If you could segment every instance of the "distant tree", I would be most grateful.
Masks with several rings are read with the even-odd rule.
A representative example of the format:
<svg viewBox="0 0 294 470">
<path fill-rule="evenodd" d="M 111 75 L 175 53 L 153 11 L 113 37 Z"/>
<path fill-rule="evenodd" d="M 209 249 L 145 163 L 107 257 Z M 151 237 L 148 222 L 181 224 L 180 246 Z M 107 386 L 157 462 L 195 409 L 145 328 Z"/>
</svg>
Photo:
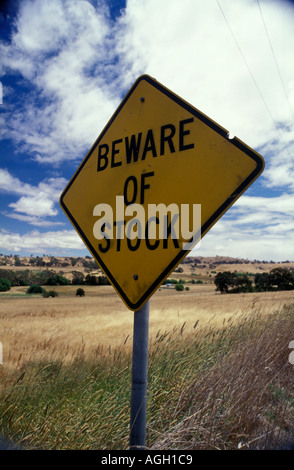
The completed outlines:
<svg viewBox="0 0 294 470">
<path fill-rule="evenodd" d="M 280 267 L 279 267 L 272 269 L 270 272 L 270 277 L 269 275 L 271 286 L 276 288 L 276 290 L 293 290 L 294 288 L 294 277 L 293 275 L 288 269 Z"/>
<path fill-rule="evenodd" d="M 0 278 L 0 291 L 2 291 L 2 292 L 10 290 L 12 284 L 11 283 L 8 279 L 4 278 Z"/>
<path fill-rule="evenodd" d="M 98 277 L 98 281 L 99 285 L 110 285 L 110 282 L 107 277 L 108 276 L 102 275 Z"/>
<path fill-rule="evenodd" d="M 45 289 L 38 285 L 32 285 L 27 289 L 26 294 L 43 294 L 45 291 Z"/>
<path fill-rule="evenodd" d="M 290 290 L 294 290 L 294 277 L 293 273 L 289 270 L 281 267 L 277 267 L 272 269 L 269 273 L 260 273 L 256 274 L 254 281 L 255 283 L 255 287 L 257 291 L 277 291 Z"/>
<path fill-rule="evenodd" d="M 252 282 L 249 278 L 248 275 L 244 274 L 245 275 L 237 276 L 236 283 L 236 287 L 232 288 L 229 292 L 232 293 L 251 292 L 255 290 L 252 287 Z"/>
<path fill-rule="evenodd" d="M 14 260 L 15 267 L 16 266 L 21 266 L 22 264 L 18 255 L 15 255 Z"/>
<path fill-rule="evenodd" d="M 96 276 L 88 274 L 86 275 L 84 283 L 87 285 L 110 285 L 110 283 L 107 277 L 108 276 L 103 275 L 99 276 Z"/>
<path fill-rule="evenodd" d="M 257 273 L 254 278 L 255 288 L 256 291 L 261 291 L 261 292 L 270 290 L 270 286 L 269 273 Z"/>
<path fill-rule="evenodd" d="M 57 297 L 58 295 L 59 294 L 55 291 L 51 290 L 49 291 L 45 291 L 43 292 L 43 296 L 44 298 L 53 297 Z"/>
<path fill-rule="evenodd" d="M 84 278 L 85 278 L 84 274 L 78 271 L 72 271 L 73 277 L 72 281 L 72 285 L 82 285 L 84 282 Z"/>
<path fill-rule="evenodd" d="M 163 285 L 168 284 L 178 284 L 178 281 L 175 279 L 166 279 L 163 283 Z"/>
<path fill-rule="evenodd" d="M 214 282 L 216 286 L 216 290 L 221 292 L 222 293 L 228 293 L 230 287 L 233 288 L 237 286 L 238 279 L 236 274 L 229 271 L 223 271 L 225 272 L 220 272 L 215 276 L 214 281 Z"/>
<path fill-rule="evenodd" d="M 85 292 L 83 288 L 78 288 L 76 291 L 76 296 L 81 296 L 79 297 L 85 296 Z"/>
<path fill-rule="evenodd" d="M 37 256 L 36 263 L 35 261 L 36 266 L 40 267 L 44 267 L 46 264 L 43 260 L 43 259 Z"/>
<path fill-rule="evenodd" d="M 59 274 L 55 274 L 53 275 L 47 279 L 46 285 L 69 285 L 70 283 L 70 281 L 64 277 Z"/>
<path fill-rule="evenodd" d="M 85 284 L 88 285 L 98 285 L 98 281 L 99 282 L 96 276 L 88 274 L 87 275 L 85 278 Z"/>
<path fill-rule="evenodd" d="M 90 260 L 90 261 L 83 260 L 82 265 L 83 263 L 84 268 L 96 269 L 100 268 L 99 267 L 98 263 L 94 260 Z"/>
<path fill-rule="evenodd" d="M 184 289 L 184 288 L 183 284 L 182 284 L 179 283 L 175 285 L 175 289 L 178 291 L 183 291 Z"/>
<path fill-rule="evenodd" d="M 71 257 L 70 260 L 73 267 L 75 266 L 77 262 L 77 258 L 75 258 Z"/>
<path fill-rule="evenodd" d="M 179 268 L 175 269 L 175 272 L 179 273 L 183 273 L 184 271 L 185 270 L 181 267 L 177 267 Z"/>
</svg>

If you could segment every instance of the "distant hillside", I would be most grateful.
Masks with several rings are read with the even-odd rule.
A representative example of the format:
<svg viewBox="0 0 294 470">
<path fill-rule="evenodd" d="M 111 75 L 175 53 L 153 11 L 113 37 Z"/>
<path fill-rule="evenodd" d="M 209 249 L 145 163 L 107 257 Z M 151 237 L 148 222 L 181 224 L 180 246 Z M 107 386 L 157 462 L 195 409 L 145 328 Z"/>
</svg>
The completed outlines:
<svg viewBox="0 0 294 470">
<path fill-rule="evenodd" d="M 251 272 L 253 273 L 265 271 L 266 272 L 278 266 L 282 266 L 294 271 L 294 262 L 288 261 L 275 262 L 271 261 L 252 260 L 237 258 L 220 256 L 212 257 L 197 257 L 189 256 L 184 259 L 180 265 L 185 270 L 202 273 L 205 270 L 210 272 L 213 270 L 217 272 L 226 270 L 233 271 Z M 58 257 L 45 255 L 43 256 L 30 256 L 24 257 L 16 255 L 6 255 L 0 254 L 0 266 L 10 268 L 19 268 L 34 269 L 39 268 L 82 269 L 97 270 L 99 267 L 94 258 L 89 256 L 81 257 Z"/>
<path fill-rule="evenodd" d="M 276 267 L 284 267 L 294 272 L 294 262 L 288 261 L 284 261 L 278 262 L 270 261 L 252 260 L 220 256 L 215 257 L 186 257 L 181 264 L 184 268 L 196 273 L 200 273 L 206 271 L 211 273 L 213 271 L 218 272 L 229 271 L 246 272 L 250 273 L 267 272 Z"/>
</svg>

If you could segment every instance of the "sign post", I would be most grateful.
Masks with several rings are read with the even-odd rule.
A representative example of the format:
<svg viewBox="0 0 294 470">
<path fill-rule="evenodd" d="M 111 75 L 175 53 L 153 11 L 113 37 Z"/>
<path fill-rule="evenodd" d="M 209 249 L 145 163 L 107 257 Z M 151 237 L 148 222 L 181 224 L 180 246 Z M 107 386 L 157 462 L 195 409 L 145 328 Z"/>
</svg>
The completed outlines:
<svg viewBox="0 0 294 470">
<path fill-rule="evenodd" d="M 133 350 L 132 375 L 131 402 L 130 433 L 130 450 L 145 449 L 146 427 L 147 390 L 148 372 L 148 350 L 149 328 L 149 299 L 140 310 L 134 312 Z"/>
<path fill-rule="evenodd" d="M 145 446 L 146 402 L 148 358 L 149 299 L 169 275 L 201 239 L 259 176 L 264 168 L 264 158 L 236 137 L 230 140 L 228 131 L 148 75 L 142 75 L 135 82 L 96 140 L 64 190 L 60 198 L 60 205 L 81 238 L 127 307 L 134 312 L 133 366 L 131 408 L 130 447 L 139 449 Z"/>
</svg>

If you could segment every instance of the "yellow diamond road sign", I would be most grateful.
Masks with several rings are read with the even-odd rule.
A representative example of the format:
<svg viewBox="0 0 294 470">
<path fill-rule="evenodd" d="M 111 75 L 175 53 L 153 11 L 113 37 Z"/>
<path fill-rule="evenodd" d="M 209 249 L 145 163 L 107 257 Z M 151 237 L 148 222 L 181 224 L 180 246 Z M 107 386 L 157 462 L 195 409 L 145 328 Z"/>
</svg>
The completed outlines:
<svg viewBox="0 0 294 470">
<path fill-rule="evenodd" d="M 60 204 L 74 227 L 129 309 L 138 311 L 187 254 L 200 237 L 204 235 L 264 170 L 264 162 L 261 156 L 238 139 L 228 139 L 229 132 L 148 75 L 144 75 L 138 78 L 93 145 L 61 195 Z"/>
</svg>

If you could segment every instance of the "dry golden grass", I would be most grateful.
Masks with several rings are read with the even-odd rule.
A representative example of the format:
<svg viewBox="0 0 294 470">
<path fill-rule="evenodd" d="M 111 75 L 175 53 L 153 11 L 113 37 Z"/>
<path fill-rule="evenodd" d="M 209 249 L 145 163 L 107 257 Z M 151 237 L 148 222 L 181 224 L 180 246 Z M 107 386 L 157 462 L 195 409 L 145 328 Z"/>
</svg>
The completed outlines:
<svg viewBox="0 0 294 470">
<path fill-rule="evenodd" d="M 44 298 L 40 296 L 25 296 L 26 287 L 14 287 L 9 294 L 0 296 L 0 340 L 3 346 L 3 362 L 5 366 L 15 368 L 30 360 L 50 359 L 62 356 L 63 360 L 70 360 L 82 351 L 87 358 L 98 348 L 106 349 L 123 345 L 132 347 L 133 313 L 126 308 L 111 286 L 84 286 L 86 296 L 81 298 L 75 296 L 76 286 L 57 286 L 53 288 L 60 294 L 54 298 Z M 202 325 L 209 323 L 219 327 L 227 319 L 237 320 L 240 315 L 258 310 L 265 315 L 278 310 L 286 304 L 293 302 L 293 292 L 257 293 L 226 295 L 216 294 L 213 285 L 190 285 L 190 291 L 180 292 L 173 290 L 161 289 L 155 293 L 150 302 L 150 341 L 159 332 L 171 331 L 175 326 L 180 327 L 185 323 L 185 331 L 191 330 L 197 321 Z"/>
<path fill-rule="evenodd" d="M 159 289 L 150 300 L 150 330 L 148 404 L 148 445 L 154 449 L 277 448 L 281 442 L 293 435 L 293 365 L 289 363 L 289 341 L 293 339 L 293 315 L 294 291 L 222 295 L 215 292 L 212 275 L 206 268 L 196 273 L 190 266 L 184 266 L 184 273 L 172 273 L 172 278 L 201 279 L 204 284 L 189 284 L 190 291 L 179 292 L 164 288 Z M 14 287 L 8 292 L 0 294 L 0 340 L 3 346 L 3 363 L 0 367 L 0 413 L 2 417 L 0 433 L 29 448 L 67 449 L 116 448 L 128 448 L 129 396 L 133 326 L 133 312 L 129 311 L 111 286 L 83 286 L 86 296 L 81 298 L 74 296 L 78 286 L 53 286 L 59 297 L 45 298 L 39 295 L 26 296 L 27 287 Z M 238 271 L 257 269 L 261 266 L 235 265 Z M 68 278 L 72 268 L 65 269 Z M 288 310 L 282 307 L 293 304 Z"/>
<path fill-rule="evenodd" d="M 174 424 L 169 423 L 153 443 L 152 449 L 183 449 L 190 450 L 217 449 L 294 449 L 294 408 L 293 365 L 289 361 L 289 342 L 293 336 L 294 321 L 293 304 L 271 315 L 254 314 L 240 318 L 241 322 L 233 326 L 228 322 L 222 330 L 213 330 L 219 354 L 217 362 L 206 357 L 199 368 L 195 368 L 194 379 L 187 387 L 183 387 L 174 410 Z M 164 407 L 159 418 L 164 422 L 165 418 Z M 201 350 L 209 350 L 209 345 Z M 168 403 L 166 408 L 170 414 Z"/>
<path fill-rule="evenodd" d="M 148 369 L 147 446 L 151 449 L 199 449 L 278 448 L 288 441 L 292 444 L 294 403 L 293 398 L 293 366 L 289 361 L 289 343 L 293 338 L 293 293 L 289 292 L 219 295 L 208 285 L 193 285 L 190 291 L 180 292 L 161 288 L 150 300 L 150 340 Z M 19 445 L 32 449 L 124 449 L 128 448 L 133 314 L 123 304 L 111 286 L 95 287 L 85 286 L 86 296 L 82 298 L 75 297 L 75 286 L 53 287 L 60 294 L 55 299 L 24 295 L 26 288 L 16 288 L 0 298 L 0 320 L 4 357 L 0 372 L 0 433 Z"/>
</svg>

